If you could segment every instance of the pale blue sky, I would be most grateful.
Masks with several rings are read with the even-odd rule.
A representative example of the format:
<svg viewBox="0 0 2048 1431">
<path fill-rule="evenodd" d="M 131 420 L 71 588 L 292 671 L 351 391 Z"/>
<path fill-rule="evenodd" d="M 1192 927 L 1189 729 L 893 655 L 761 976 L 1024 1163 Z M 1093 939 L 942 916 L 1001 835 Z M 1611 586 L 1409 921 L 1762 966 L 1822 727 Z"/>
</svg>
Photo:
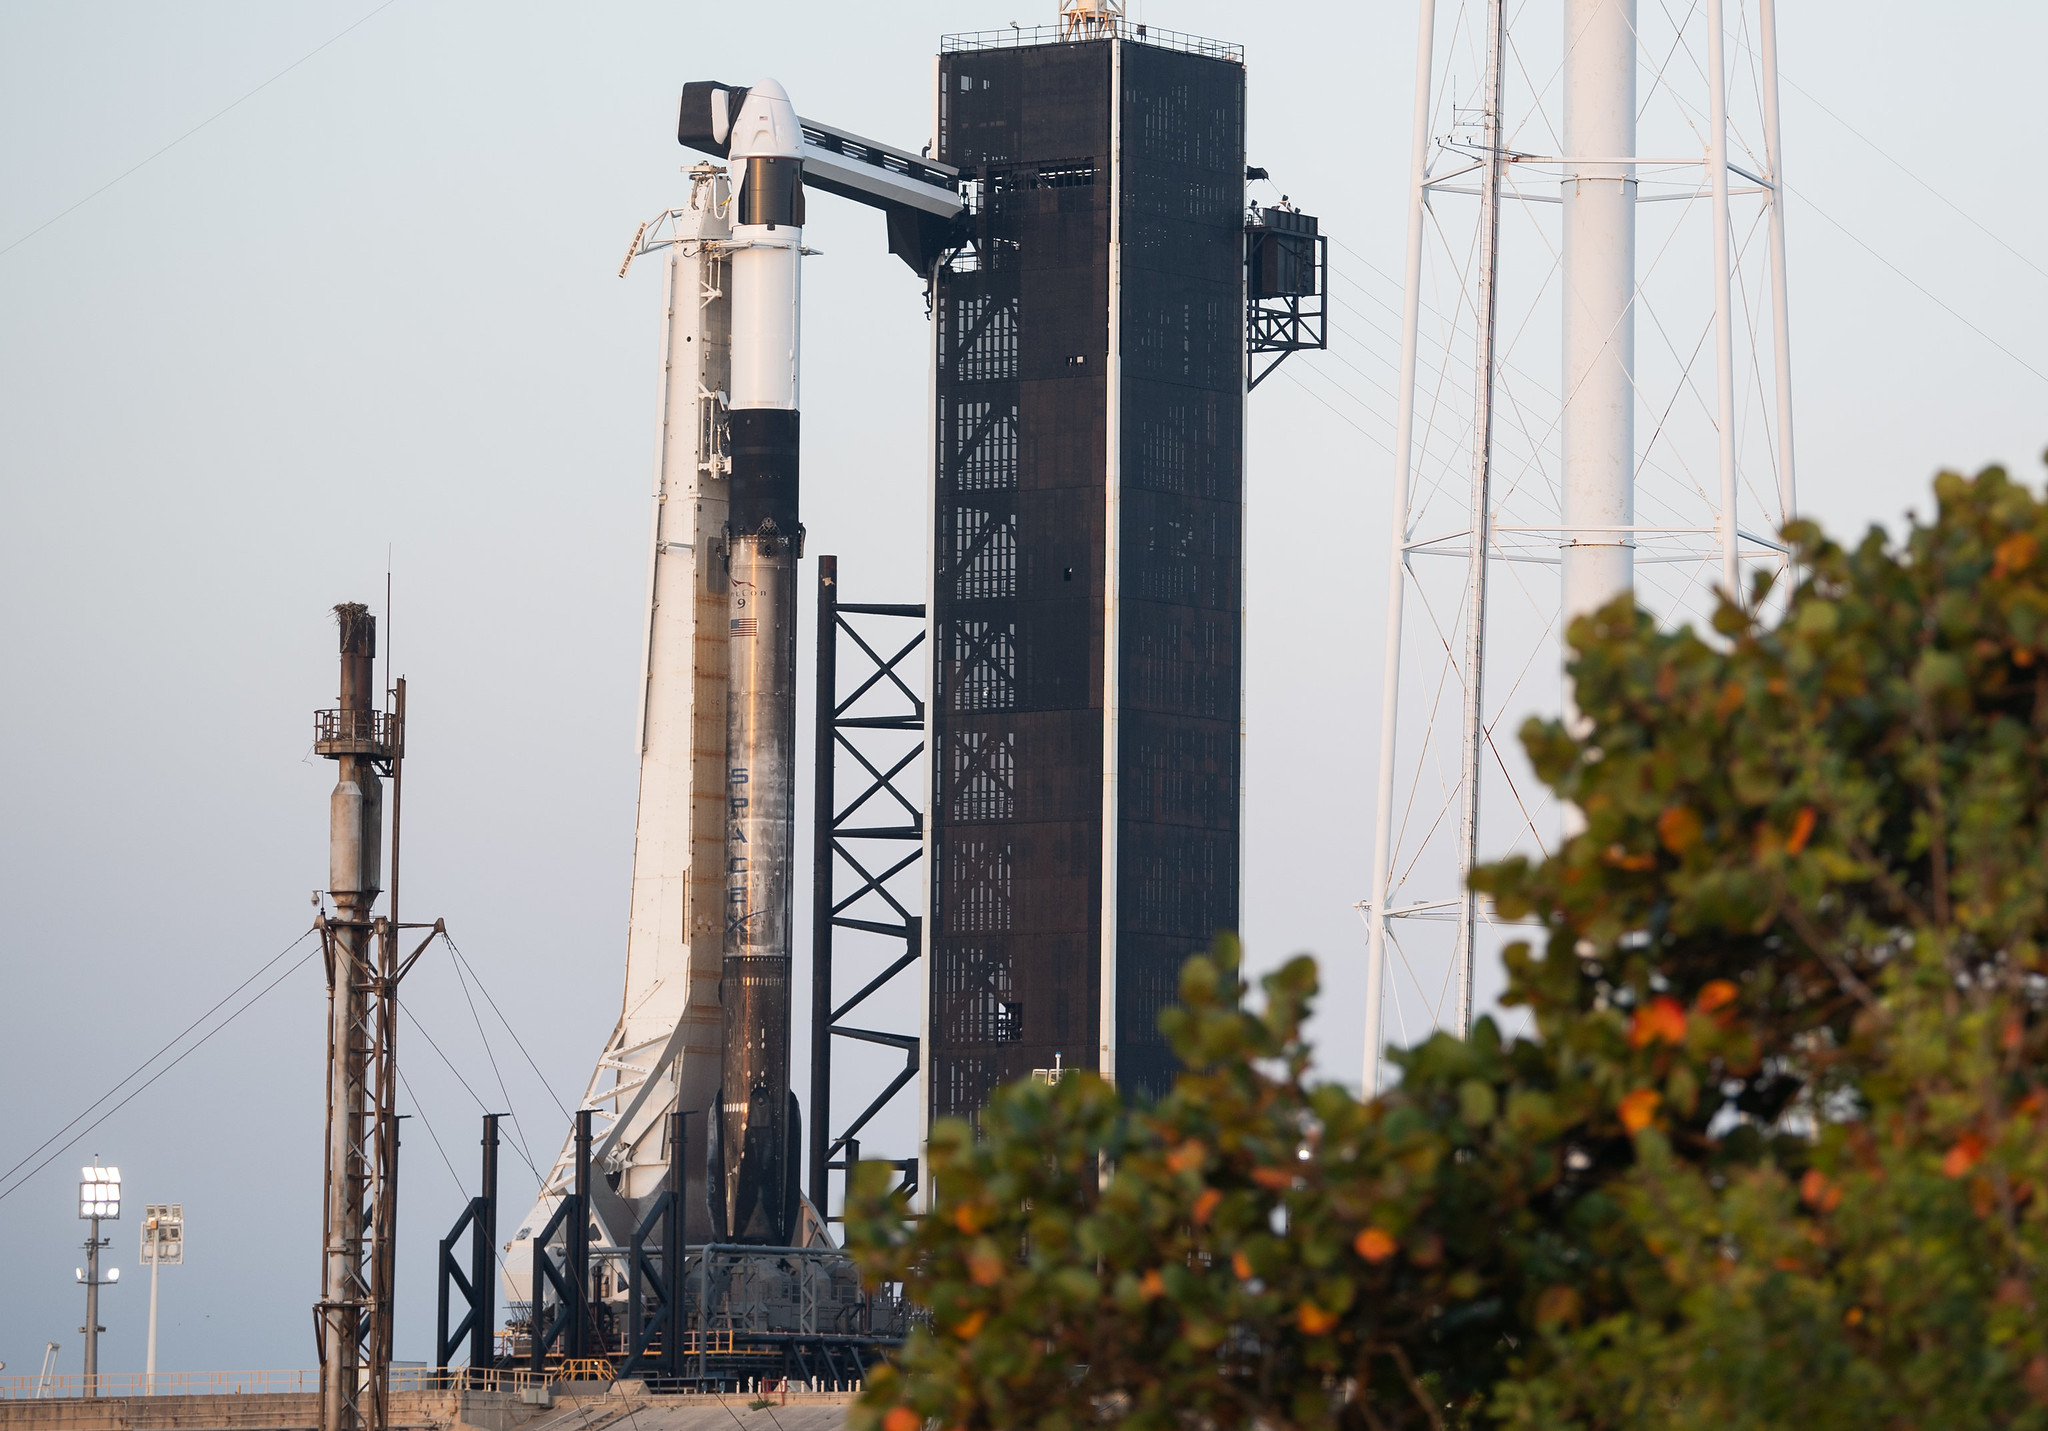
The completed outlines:
<svg viewBox="0 0 2048 1431">
<path fill-rule="evenodd" d="M 0 257 L 0 562 L 6 608 L 5 825 L 0 854 L 0 1167 L 13 1163 L 303 928 L 322 872 L 328 766 L 308 756 L 308 713 L 332 695 L 332 602 L 380 599 L 387 543 L 396 554 L 396 664 L 413 682 L 406 913 L 445 916 L 563 1103 L 573 1099 L 616 1012 L 634 803 L 633 706 L 656 394 L 657 269 L 613 276 L 636 223 L 680 197 L 674 102 L 685 79 L 780 77 L 803 112 L 915 148 L 928 134 L 930 55 L 942 31 L 1049 20 L 1050 4 L 560 6 L 360 0 L 355 3 L 0 4 L 0 248 L 35 228 L 367 14 L 371 18 L 198 134 Z M 1387 486 L 1386 339 L 1338 312 L 1335 358 L 1305 358 L 1252 399 L 1246 932 L 1257 959 L 1318 950 L 1333 992 L 1323 1032 L 1332 1072 L 1355 1078 L 1361 929 L 1350 905 L 1366 891 Z M 187 1203 L 193 1265 L 165 1275 L 162 1362 L 167 1368 L 309 1366 L 317 1267 L 322 985 L 314 963 L 0 1206 L 0 1360 L 30 1371 L 50 1338 L 78 1368 L 72 1169 L 95 1151 L 128 1170 L 132 1198 Z M 2048 11 L 2037 5 L 1784 4 L 1787 171 L 1832 216 L 2027 363 L 2048 372 L 2039 56 L 2048 52 Z M 2048 385 L 1795 203 L 1791 239 L 1802 493 L 1807 509 L 1841 530 L 1920 504 L 1933 468 L 2006 459 L 2033 482 L 2048 433 Z M 813 551 L 837 551 L 849 597 L 918 599 L 926 332 L 918 283 L 883 251 L 879 218 L 823 198 L 814 204 L 806 285 L 806 509 Z M 1250 70 L 1250 154 L 1354 252 L 1346 279 L 1391 302 L 1399 266 L 1414 16 L 1410 3 L 1236 7 L 1209 0 L 1146 0 L 1151 23 L 1243 41 Z M 399 1357 L 430 1356 L 432 1248 L 463 1196 L 419 1119 L 407 1124 Z M 414 1101 L 466 1181 L 473 1173 L 476 1105 L 417 1037 L 405 1046 Z M 445 961 L 415 974 L 418 1017 L 490 1103 L 503 1105 Z M 145 1288 L 132 1270 L 104 1302 L 106 1368 L 140 1368 Z M 561 1136 L 550 1095 L 501 1038 L 503 1078 L 541 1162 Z M 1806 96 L 1813 96 L 2026 254 L 2031 268 L 1923 191 Z M 523 1210 L 531 1176 L 508 1149 L 504 1217 Z M 134 1268 L 134 1218 L 115 1226 L 112 1261 Z"/>
</svg>

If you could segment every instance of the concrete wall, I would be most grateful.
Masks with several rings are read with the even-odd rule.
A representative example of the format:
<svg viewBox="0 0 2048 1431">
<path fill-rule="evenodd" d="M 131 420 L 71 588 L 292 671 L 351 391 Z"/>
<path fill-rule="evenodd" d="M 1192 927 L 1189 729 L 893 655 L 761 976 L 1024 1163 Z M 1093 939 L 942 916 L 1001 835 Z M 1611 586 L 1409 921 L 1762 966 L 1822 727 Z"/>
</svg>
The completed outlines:
<svg viewBox="0 0 2048 1431">
<path fill-rule="evenodd" d="M 613 1385 L 587 1384 L 588 1390 L 561 1385 L 552 1388 L 551 1405 L 529 1404 L 512 1392 L 398 1391 L 391 1394 L 390 1431 L 549 1431 L 557 1424 L 575 1431 L 598 1431 L 629 1415 L 638 1431 L 842 1431 L 850 1393 L 778 1393 L 762 1398 L 705 1394 L 649 1395 L 637 1381 Z M 0 1431 L 318 1431 L 319 1399 L 315 1393 L 254 1393 L 219 1395 L 42 1399 L 0 1399 Z M 755 1400 L 772 1403 L 756 1411 Z"/>
<path fill-rule="evenodd" d="M 0 1400 L 0 1431 L 318 1431 L 319 1398 L 316 1392 L 211 1395 Z M 511 1431 L 538 1416 L 550 1415 L 548 1408 L 522 1405 L 515 1394 L 503 1392 L 397 1391 L 390 1396 L 391 1431 Z"/>
</svg>

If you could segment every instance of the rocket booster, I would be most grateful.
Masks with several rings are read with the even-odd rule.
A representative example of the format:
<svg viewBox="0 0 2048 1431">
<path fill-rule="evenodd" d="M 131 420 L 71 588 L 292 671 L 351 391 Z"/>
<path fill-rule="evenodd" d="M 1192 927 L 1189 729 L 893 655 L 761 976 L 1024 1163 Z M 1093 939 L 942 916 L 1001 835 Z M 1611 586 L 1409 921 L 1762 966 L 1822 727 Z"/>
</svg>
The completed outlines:
<svg viewBox="0 0 2048 1431">
<path fill-rule="evenodd" d="M 727 721 L 724 923 L 720 993 L 724 1030 L 720 1091 L 708 1122 L 707 1196 L 715 1236 L 734 1241 L 787 1246 L 798 1235 L 800 1116 L 789 1084 L 796 664 L 796 570 L 803 534 L 798 515 L 800 257 L 804 206 L 800 122 L 782 86 L 767 79 L 747 90 L 729 114 L 729 171 L 736 221 L 730 245 L 731 371 L 728 412 L 731 505 L 725 542 L 730 584 L 730 674 Z"/>
</svg>

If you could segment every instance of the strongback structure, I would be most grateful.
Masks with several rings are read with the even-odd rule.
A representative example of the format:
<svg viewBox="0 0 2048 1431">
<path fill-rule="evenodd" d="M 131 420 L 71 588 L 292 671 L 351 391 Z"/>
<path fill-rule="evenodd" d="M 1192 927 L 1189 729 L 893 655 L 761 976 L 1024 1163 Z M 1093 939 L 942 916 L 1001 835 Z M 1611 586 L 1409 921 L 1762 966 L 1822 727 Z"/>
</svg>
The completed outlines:
<svg viewBox="0 0 2048 1431">
<path fill-rule="evenodd" d="M 667 1183 L 671 1154 L 666 1133 L 670 1109 L 706 1109 L 718 1086 L 724 1036 L 718 983 L 721 971 L 729 594 L 722 564 L 712 558 L 727 521 L 730 488 L 720 396 L 730 388 L 730 189 L 724 169 L 704 163 L 690 170 L 688 199 L 641 228 L 633 253 L 662 253 L 667 261 L 660 434 L 650 525 L 646 610 L 638 708 L 639 791 L 622 1009 L 579 1105 L 596 1116 L 597 1216 L 621 1245 Z M 575 1189 L 576 1139 L 571 1129 L 530 1213 L 516 1224 L 506 1263 L 505 1290 L 517 1320 L 530 1314 L 532 1240 Z M 685 1170 L 687 1239 L 702 1242 L 710 1237 L 701 1137 Z"/>
<path fill-rule="evenodd" d="M 1087 17 L 1040 42 L 1031 31 L 948 37 L 937 66 L 936 156 L 959 169 L 969 202 L 966 237 L 935 269 L 936 382 L 932 621 L 929 1114 L 973 1116 L 997 1084 L 1053 1065 L 1094 1068 L 1133 1091 L 1163 1091 L 1172 1063 L 1156 1026 L 1185 958 L 1238 923 L 1245 346 L 1244 69 L 1237 47 Z"/>
</svg>

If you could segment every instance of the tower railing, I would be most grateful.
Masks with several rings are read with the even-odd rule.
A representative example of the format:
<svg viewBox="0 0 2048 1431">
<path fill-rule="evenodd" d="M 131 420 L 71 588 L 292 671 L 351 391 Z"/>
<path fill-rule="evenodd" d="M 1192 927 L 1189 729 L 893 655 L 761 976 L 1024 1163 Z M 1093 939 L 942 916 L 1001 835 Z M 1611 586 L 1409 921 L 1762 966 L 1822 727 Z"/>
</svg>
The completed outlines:
<svg viewBox="0 0 2048 1431">
<path fill-rule="evenodd" d="M 1240 44 L 1120 19 L 1099 21 L 1089 34 L 1072 37 L 1056 26 L 1007 27 L 1002 29 L 959 33 L 941 36 L 941 53 L 949 53 L 1067 43 L 1082 43 L 1113 37 L 1130 42 L 1201 55 L 1243 64 L 1244 52 Z"/>
</svg>

